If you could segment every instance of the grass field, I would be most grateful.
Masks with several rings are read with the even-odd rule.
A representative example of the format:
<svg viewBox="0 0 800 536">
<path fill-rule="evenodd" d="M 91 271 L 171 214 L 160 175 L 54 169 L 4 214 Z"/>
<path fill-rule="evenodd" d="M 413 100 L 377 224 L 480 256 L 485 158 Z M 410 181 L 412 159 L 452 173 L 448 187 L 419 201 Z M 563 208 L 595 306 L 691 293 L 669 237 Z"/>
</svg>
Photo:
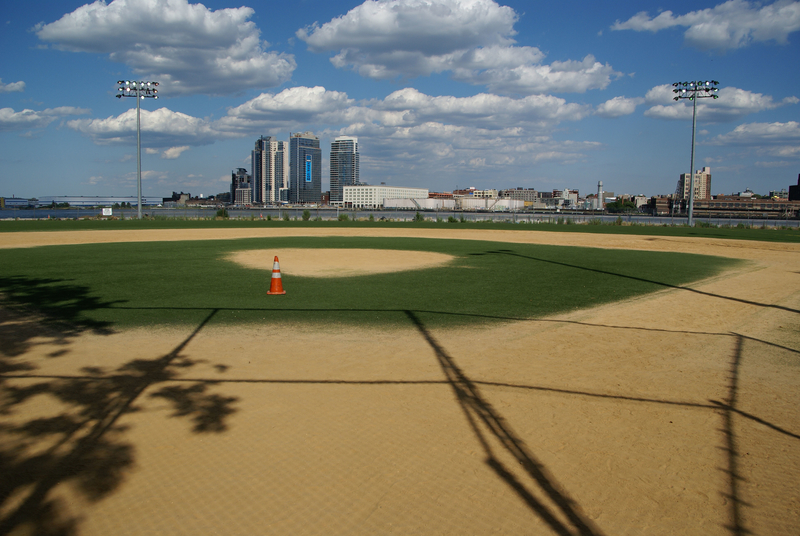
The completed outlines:
<svg viewBox="0 0 800 536">
<path fill-rule="evenodd" d="M 42 247 L 4 250 L 0 278 L 0 291 L 11 303 L 36 308 L 49 316 L 90 327 L 195 324 L 215 309 L 215 323 L 268 323 L 277 321 L 358 324 L 356 325 L 407 323 L 406 311 L 414 311 L 432 326 L 453 325 L 533 318 L 610 302 L 689 283 L 715 274 L 738 261 L 714 257 L 685 254 L 517 244 L 476 241 L 405 238 L 286 238 L 98 244 Z M 286 296 L 268 296 L 271 264 L 264 270 L 248 269 L 223 258 L 231 252 L 243 249 L 332 248 L 387 249 L 439 252 L 455 256 L 455 260 L 443 267 L 355 277 L 324 278 L 283 275 Z"/>
</svg>

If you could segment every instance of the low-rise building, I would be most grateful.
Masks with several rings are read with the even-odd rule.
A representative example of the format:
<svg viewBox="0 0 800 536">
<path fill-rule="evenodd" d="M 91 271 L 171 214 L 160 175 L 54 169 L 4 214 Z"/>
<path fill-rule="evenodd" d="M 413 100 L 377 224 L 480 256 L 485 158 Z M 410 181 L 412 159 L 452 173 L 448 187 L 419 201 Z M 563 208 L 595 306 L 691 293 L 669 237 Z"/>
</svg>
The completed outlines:
<svg viewBox="0 0 800 536">
<path fill-rule="evenodd" d="M 493 199 L 498 197 L 498 190 L 494 189 L 488 189 L 484 190 L 474 190 L 471 195 L 476 198 L 482 198 Z"/>
<path fill-rule="evenodd" d="M 719 195 L 709 200 L 694 200 L 694 215 L 700 217 L 741 217 L 786 219 L 797 218 L 800 213 L 800 201 L 790 201 L 786 199 L 758 198 L 750 195 Z"/>
<path fill-rule="evenodd" d="M 532 188 L 524 189 L 520 187 L 514 189 L 502 190 L 498 193 L 500 198 L 507 199 L 519 200 L 530 203 L 537 203 L 541 199 L 538 191 Z"/>
<path fill-rule="evenodd" d="M 343 186 L 343 204 L 345 207 L 362 208 L 381 208 L 384 204 L 384 199 L 427 199 L 429 193 L 428 189 L 419 188 L 397 187 L 382 185 L 359 185 L 355 186 Z"/>
</svg>

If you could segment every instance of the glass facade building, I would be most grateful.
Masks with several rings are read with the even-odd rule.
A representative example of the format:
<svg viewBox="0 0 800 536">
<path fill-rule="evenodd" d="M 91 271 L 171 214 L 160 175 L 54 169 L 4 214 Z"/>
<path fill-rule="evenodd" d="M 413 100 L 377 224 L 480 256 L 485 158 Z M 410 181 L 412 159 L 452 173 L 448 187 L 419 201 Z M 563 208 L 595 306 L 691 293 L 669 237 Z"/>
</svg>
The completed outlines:
<svg viewBox="0 0 800 536">
<path fill-rule="evenodd" d="M 289 149 L 290 155 L 289 162 L 289 203 L 300 204 L 321 203 L 321 153 L 319 139 L 310 132 L 291 134 L 289 142 Z"/>
<path fill-rule="evenodd" d="M 358 139 L 354 137 L 341 136 L 334 139 L 331 145 L 330 158 L 330 200 L 332 204 L 341 204 L 343 201 L 343 188 L 346 186 L 355 186 L 360 184 L 359 171 L 359 162 Z"/>
</svg>

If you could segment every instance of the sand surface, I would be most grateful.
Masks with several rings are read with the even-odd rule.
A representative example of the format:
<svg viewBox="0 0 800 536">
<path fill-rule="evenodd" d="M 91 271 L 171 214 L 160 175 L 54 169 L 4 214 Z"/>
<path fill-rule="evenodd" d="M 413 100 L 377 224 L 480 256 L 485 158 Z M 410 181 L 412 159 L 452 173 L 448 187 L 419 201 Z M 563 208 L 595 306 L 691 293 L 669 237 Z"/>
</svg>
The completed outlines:
<svg viewBox="0 0 800 536">
<path fill-rule="evenodd" d="M 250 268 L 273 271 L 275 258 L 279 259 L 279 268 L 282 274 L 310 277 L 344 277 L 430 268 L 444 265 L 453 260 L 453 256 L 439 253 L 418 251 L 411 253 L 407 251 L 374 249 L 325 249 L 288 249 L 246 250 L 235 252 L 228 256 L 229 260 Z"/>
<path fill-rule="evenodd" d="M 691 252 L 745 259 L 736 269 L 693 285 L 556 317 L 485 328 L 431 329 L 412 314 L 407 328 L 375 329 L 273 325 L 234 329 L 205 326 L 183 329 L 66 332 L 44 327 L 31 317 L 0 309 L 0 385 L 7 414 L 0 414 L 0 471 L 8 478 L 0 493 L 0 520 L 22 520 L 15 533 L 28 535 L 37 524 L 81 535 L 134 534 L 625 534 L 800 534 L 800 245 L 742 241 L 510 231 L 310 229 L 233 229 L 208 231 L 1 233 L 0 248 L 92 242 L 214 239 L 260 236 L 411 236 Z M 292 255 L 281 256 L 282 269 L 289 270 Z"/>
</svg>

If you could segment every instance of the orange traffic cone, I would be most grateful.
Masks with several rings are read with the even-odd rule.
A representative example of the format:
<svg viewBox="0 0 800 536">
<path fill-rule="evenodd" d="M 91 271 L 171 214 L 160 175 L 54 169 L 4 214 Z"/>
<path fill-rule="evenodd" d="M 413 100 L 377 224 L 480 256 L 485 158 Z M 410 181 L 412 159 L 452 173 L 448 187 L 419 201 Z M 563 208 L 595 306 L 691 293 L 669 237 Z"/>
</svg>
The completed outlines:
<svg viewBox="0 0 800 536">
<path fill-rule="evenodd" d="M 287 293 L 283 289 L 278 257 L 275 255 L 274 260 L 270 289 L 267 293 L 269 295 L 282 295 Z"/>
</svg>

